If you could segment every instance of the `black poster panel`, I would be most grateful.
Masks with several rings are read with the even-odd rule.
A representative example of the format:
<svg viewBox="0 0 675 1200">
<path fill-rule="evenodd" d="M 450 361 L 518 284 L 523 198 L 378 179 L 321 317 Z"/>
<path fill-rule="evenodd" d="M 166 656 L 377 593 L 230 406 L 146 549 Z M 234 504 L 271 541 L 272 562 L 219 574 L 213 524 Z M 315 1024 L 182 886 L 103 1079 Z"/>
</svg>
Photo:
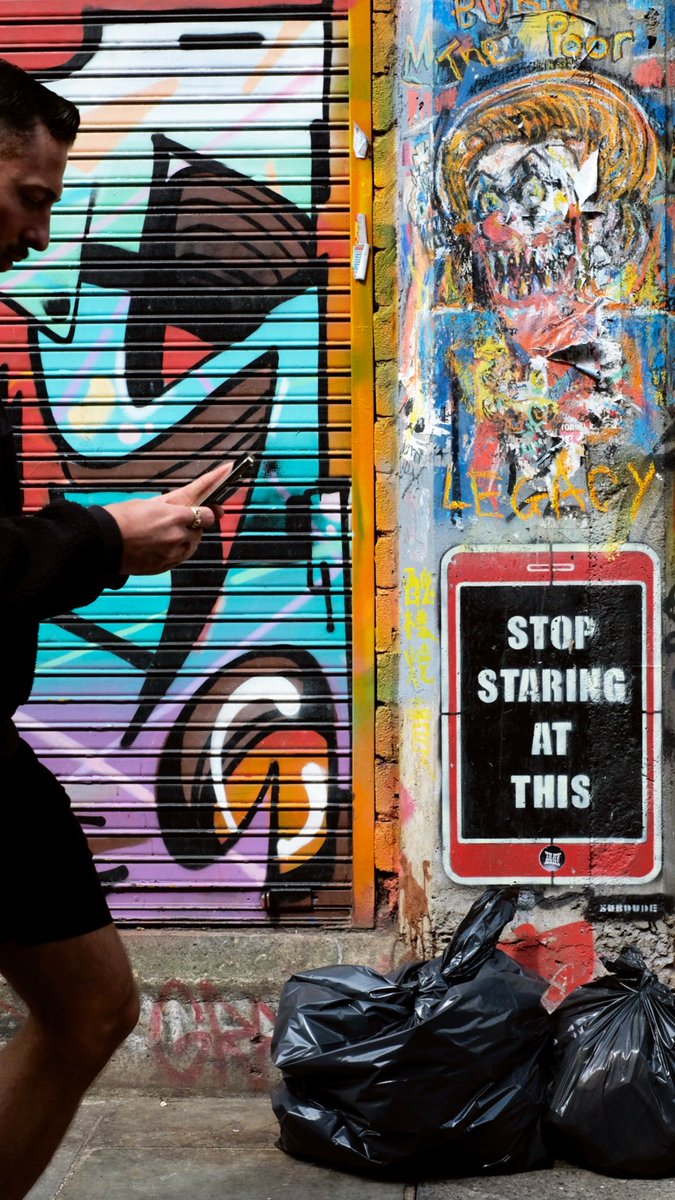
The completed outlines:
<svg viewBox="0 0 675 1200">
<path fill-rule="evenodd" d="M 640 839 L 644 834 L 643 591 L 638 583 L 591 583 L 549 586 L 522 586 L 463 583 L 458 590 L 461 649 L 461 837 L 468 839 L 594 839 Z"/>
</svg>

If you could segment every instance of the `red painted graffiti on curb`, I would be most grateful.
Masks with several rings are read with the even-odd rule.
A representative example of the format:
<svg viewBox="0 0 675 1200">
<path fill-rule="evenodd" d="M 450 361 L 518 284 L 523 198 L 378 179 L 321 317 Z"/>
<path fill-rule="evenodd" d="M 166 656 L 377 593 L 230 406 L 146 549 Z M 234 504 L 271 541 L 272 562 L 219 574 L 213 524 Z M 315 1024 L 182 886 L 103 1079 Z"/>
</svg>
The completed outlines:
<svg viewBox="0 0 675 1200">
<path fill-rule="evenodd" d="M 232 1001 L 224 999 L 222 987 L 206 979 L 193 985 L 174 979 L 165 983 L 153 1003 L 149 1018 L 148 1039 L 149 1048 L 160 1071 L 170 1084 L 191 1087 L 201 1083 L 209 1072 L 215 1082 L 226 1084 L 236 1072 L 237 1077 L 246 1076 L 250 1089 L 264 1091 L 270 1086 L 269 1049 L 276 1015 L 269 1005 L 257 998 Z"/>
</svg>

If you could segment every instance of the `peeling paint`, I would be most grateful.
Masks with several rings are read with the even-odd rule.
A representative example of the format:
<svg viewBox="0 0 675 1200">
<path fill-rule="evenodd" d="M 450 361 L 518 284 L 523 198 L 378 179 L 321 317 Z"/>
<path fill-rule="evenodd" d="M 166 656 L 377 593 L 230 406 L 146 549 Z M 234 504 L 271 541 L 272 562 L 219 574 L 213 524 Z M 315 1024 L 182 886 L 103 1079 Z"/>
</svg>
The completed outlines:
<svg viewBox="0 0 675 1200">
<path fill-rule="evenodd" d="M 595 978 L 597 963 L 595 949 L 595 938 L 593 926 L 586 922 L 576 922 L 546 930 L 538 930 L 534 924 L 523 924 L 514 929 L 507 940 L 502 941 L 499 948 L 522 965 L 534 971 L 549 981 L 550 985 L 543 999 L 545 1006 L 552 1011 L 571 991 Z"/>
</svg>

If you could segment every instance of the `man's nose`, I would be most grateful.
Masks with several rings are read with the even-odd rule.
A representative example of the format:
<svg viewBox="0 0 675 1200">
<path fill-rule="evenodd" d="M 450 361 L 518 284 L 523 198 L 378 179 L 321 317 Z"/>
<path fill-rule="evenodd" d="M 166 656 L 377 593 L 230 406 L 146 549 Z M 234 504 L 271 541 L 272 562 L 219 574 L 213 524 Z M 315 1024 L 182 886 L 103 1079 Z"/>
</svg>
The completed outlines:
<svg viewBox="0 0 675 1200">
<path fill-rule="evenodd" d="M 43 251 L 47 249 L 50 239 L 50 234 L 51 214 L 47 213 L 46 215 L 32 219 L 30 225 L 24 232 L 24 239 L 29 247 L 38 251 Z"/>
</svg>

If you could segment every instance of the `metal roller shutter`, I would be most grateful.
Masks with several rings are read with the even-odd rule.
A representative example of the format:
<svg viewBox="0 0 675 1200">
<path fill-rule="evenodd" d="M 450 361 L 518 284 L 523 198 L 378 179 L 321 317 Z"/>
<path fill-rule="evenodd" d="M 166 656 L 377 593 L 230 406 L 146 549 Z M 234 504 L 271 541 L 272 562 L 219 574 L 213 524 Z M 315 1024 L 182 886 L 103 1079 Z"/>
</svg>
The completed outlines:
<svg viewBox="0 0 675 1200">
<path fill-rule="evenodd" d="M 163 577 L 135 577 L 86 608 L 43 625 L 33 700 L 19 714 L 24 734 L 65 782 L 94 849 L 115 918 L 122 922 L 348 921 L 352 904 L 350 577 L 350 265 L 348 45 L 346 17 L 313 2 L 236 8 L 222 0 L 194 7 L 169 1 L 1 3 L 3 52 L 79 104 L 84 124 L 68 165 L 64 198 L 54 213 L 51 248 L 0 280 L 3 383 L 20 440 L 26 503 L 35 508 L 55 495 L 100 504 L 179 486 L 216 463 L 249 450 L 259 456 L 258 476 L 229 502 L 219 536 L 206 536 L 195 559 Z"/>
</svg>

